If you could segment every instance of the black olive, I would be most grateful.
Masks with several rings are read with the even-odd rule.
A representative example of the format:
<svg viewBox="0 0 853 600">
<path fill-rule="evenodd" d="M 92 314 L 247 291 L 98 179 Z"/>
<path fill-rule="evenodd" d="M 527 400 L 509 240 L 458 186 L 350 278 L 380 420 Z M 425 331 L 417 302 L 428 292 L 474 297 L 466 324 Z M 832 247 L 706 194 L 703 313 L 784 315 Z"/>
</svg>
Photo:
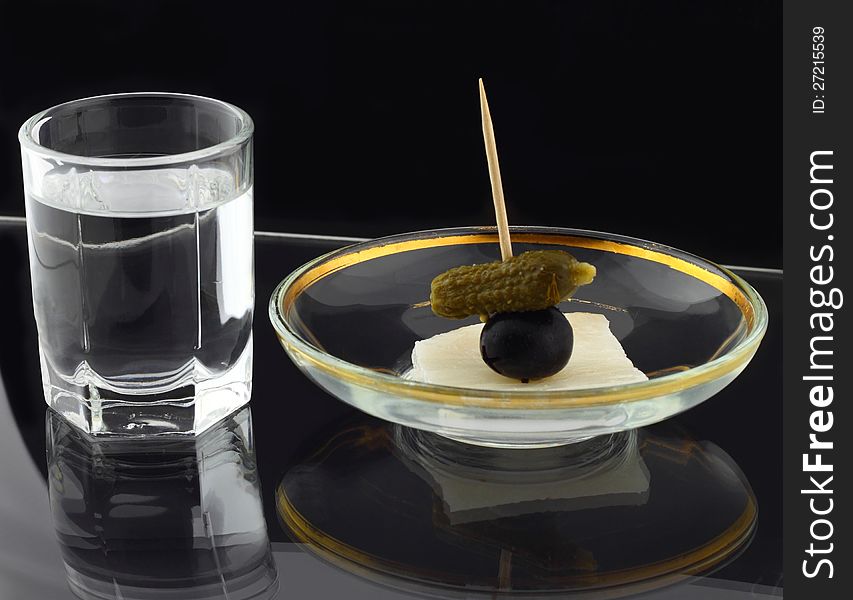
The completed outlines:
<svg viewBox="0 0 853 600">
<path fill-rule="evenodd" d="M 483 328 L 480 337 L 480 350 L 484 362 L 497 373 L 526 382 L 530 380 L 543 378 L 556 374 L 568 363 L 573 347 L 573 331 L 567 319 L 555 306 L 547 309 L 534 311 L 499 313 L 490 317 Z"/>
</svg>

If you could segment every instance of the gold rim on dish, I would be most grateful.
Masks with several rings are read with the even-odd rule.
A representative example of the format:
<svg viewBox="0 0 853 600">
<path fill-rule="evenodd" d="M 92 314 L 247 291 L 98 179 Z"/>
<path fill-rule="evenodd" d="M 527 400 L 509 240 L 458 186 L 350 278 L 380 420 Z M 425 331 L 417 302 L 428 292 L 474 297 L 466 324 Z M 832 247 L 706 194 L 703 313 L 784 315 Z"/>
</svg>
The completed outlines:
<svg viewBox="0 0 853 600">
<path fill-rule="evenodd" d="M 328 375 L 360 387 L 413 399 L 453 406 L 499 409 L 561 409 L 602 405 L 643 400 L 668 395 L 715 380 L 741 368 L 751 359 L 767 328 L 767 310 L 762 298 L 748 283 L 724 267 L 673 248 L 639 239 L 580 230 L 532 227 L 512 227 L 513 241 L 593 249 L 640 258 L 665 265 L 710 285 L 732 300 L 740 309 L 749 330 L 746 336 L 731 350 L 703 364 L 647 381 L 623 385 L 569 390 L 499 391 L 436 385 L 410 380 L 350 363 L 317 349 L 291 328 L 285 317 L 300 293 L 321 279 L 344 268 L 373 259 L 408 251 L 445 246 L 490 243 L 497 243 L 498 235 L 492 227 L 439 230 L 391 236 L 339 249 L 310 261 L 290 274 L 274 289 L 269 308 L 270 318 L 281 342 L 291 354 Z M 673 253 L 693 258 L 694 263 Z"/>
</svg>

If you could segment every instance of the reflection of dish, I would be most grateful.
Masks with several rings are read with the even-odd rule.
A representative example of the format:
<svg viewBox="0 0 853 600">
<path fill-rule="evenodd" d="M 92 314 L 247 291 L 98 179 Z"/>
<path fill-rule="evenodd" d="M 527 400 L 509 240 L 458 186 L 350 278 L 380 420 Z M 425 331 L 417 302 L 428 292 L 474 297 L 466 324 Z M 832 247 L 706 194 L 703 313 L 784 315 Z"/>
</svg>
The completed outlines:
<svg viewBox="0 0 853 600">
<path fill-rule="evenodd" d="M 493 229 L 465 228 L 404 234 L 354 245 L 313 260 L 291 274 L 273 293 L 268 313 L 284 348 L 303 372 L 331 394 L 379 418 L 475 444 L 502 447 L 543 447 L 631 429 L 664 420 L 711 397 L 740 374 L 756 351 L 767 326 L 766 306 L 756 292 L 743 280 L 719 266 L 675 249 L 619 235 L 555 228 L 513 227 L 513 238 L 517 251 L 558 248 L 596 266 L 598 274 L 593 284 L 581 288 L 561 309 L 606 314 L 613 332 L 636 367 L 650 377 L 650 381 L 575 390 L 487 390 L 435 385 L 405 379 L 415 342 L 476 321 L 476 317 L 460 322 L 436 317 L 425 304 L 433 277 L 453 266 L 486 262 L 497 259 L 497 237 Z"/>
<path fill-rule="evenodd" d="M 607 596 L 634 593 L 672 583 L 692 574 L 705 573 L 732 559 L 750 539 L 757 516 L 755 498 L 741 471 L 722 450 L 709 442 L 697 442 L 667 426 L 601 437 L 565 447 L 518 451 L 470 446 L 423 432 L 383 425 L 363 417 L 316 437 L 316 451 L 288 471 L 277 490 L 277 511 L 289 536 L 343 569 L 394 586 L 445 596 L 455 590 L 490 592 L 600 592 Z"/>
<path fill-rule="evenodd" d="M 49 489 L 54 521 L 70 587 L 78 597 L 96 599 L 152 600 L 170 598 L 262 600 L 274 597 L 278 586 L 260 499 L 249 408 L 244 408 L 196 437 L 94 438 L 82 433 L 57 414 L 47 411 L 47 434 Z"/>
</svg>

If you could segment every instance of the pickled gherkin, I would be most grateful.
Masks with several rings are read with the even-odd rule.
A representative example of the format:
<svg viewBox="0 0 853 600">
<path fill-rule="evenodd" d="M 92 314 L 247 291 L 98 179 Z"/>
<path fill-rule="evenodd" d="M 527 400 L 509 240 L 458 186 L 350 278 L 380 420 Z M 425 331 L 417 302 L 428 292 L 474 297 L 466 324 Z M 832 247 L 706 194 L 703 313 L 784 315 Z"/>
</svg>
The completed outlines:
<svg viewBox="0 0 853 600">
<path fill-rule="evenodd" d="M 542 310 L 555 305 L 571 296 L 578 287 L 590 283 L 595 275 L 595 266 L 581 262 L 567 252 L 556 250 L 538 250 L 525 252 L 504 261 L 466 266 L 455 267 L 435 277 L 432 282 L 430 300 L 433 312 L 440 317 L 460 319 L 473 315 L 480 315 L 483 320 L 496 313 Z"/>
</svg>

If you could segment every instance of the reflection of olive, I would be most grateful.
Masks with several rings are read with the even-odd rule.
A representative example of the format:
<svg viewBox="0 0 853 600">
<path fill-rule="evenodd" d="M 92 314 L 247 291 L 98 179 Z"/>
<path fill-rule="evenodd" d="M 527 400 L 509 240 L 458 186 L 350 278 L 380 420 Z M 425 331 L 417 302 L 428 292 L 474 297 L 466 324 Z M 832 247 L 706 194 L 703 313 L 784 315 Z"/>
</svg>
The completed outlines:
<svg viewBox="0 0 853 600">
<path fill-rule="evenodd" d="M 573 347 L 573 331 L 566 317 L 554 306 L 543 310 L 523 312 L 498 313 L 489 318 L 482 330 L 480 337 L 480 350 L 483 359 L 488 366 L 499 374 L 524 381 L 543 378 L 556 374 L 568 363 Z"/>
</svg>

